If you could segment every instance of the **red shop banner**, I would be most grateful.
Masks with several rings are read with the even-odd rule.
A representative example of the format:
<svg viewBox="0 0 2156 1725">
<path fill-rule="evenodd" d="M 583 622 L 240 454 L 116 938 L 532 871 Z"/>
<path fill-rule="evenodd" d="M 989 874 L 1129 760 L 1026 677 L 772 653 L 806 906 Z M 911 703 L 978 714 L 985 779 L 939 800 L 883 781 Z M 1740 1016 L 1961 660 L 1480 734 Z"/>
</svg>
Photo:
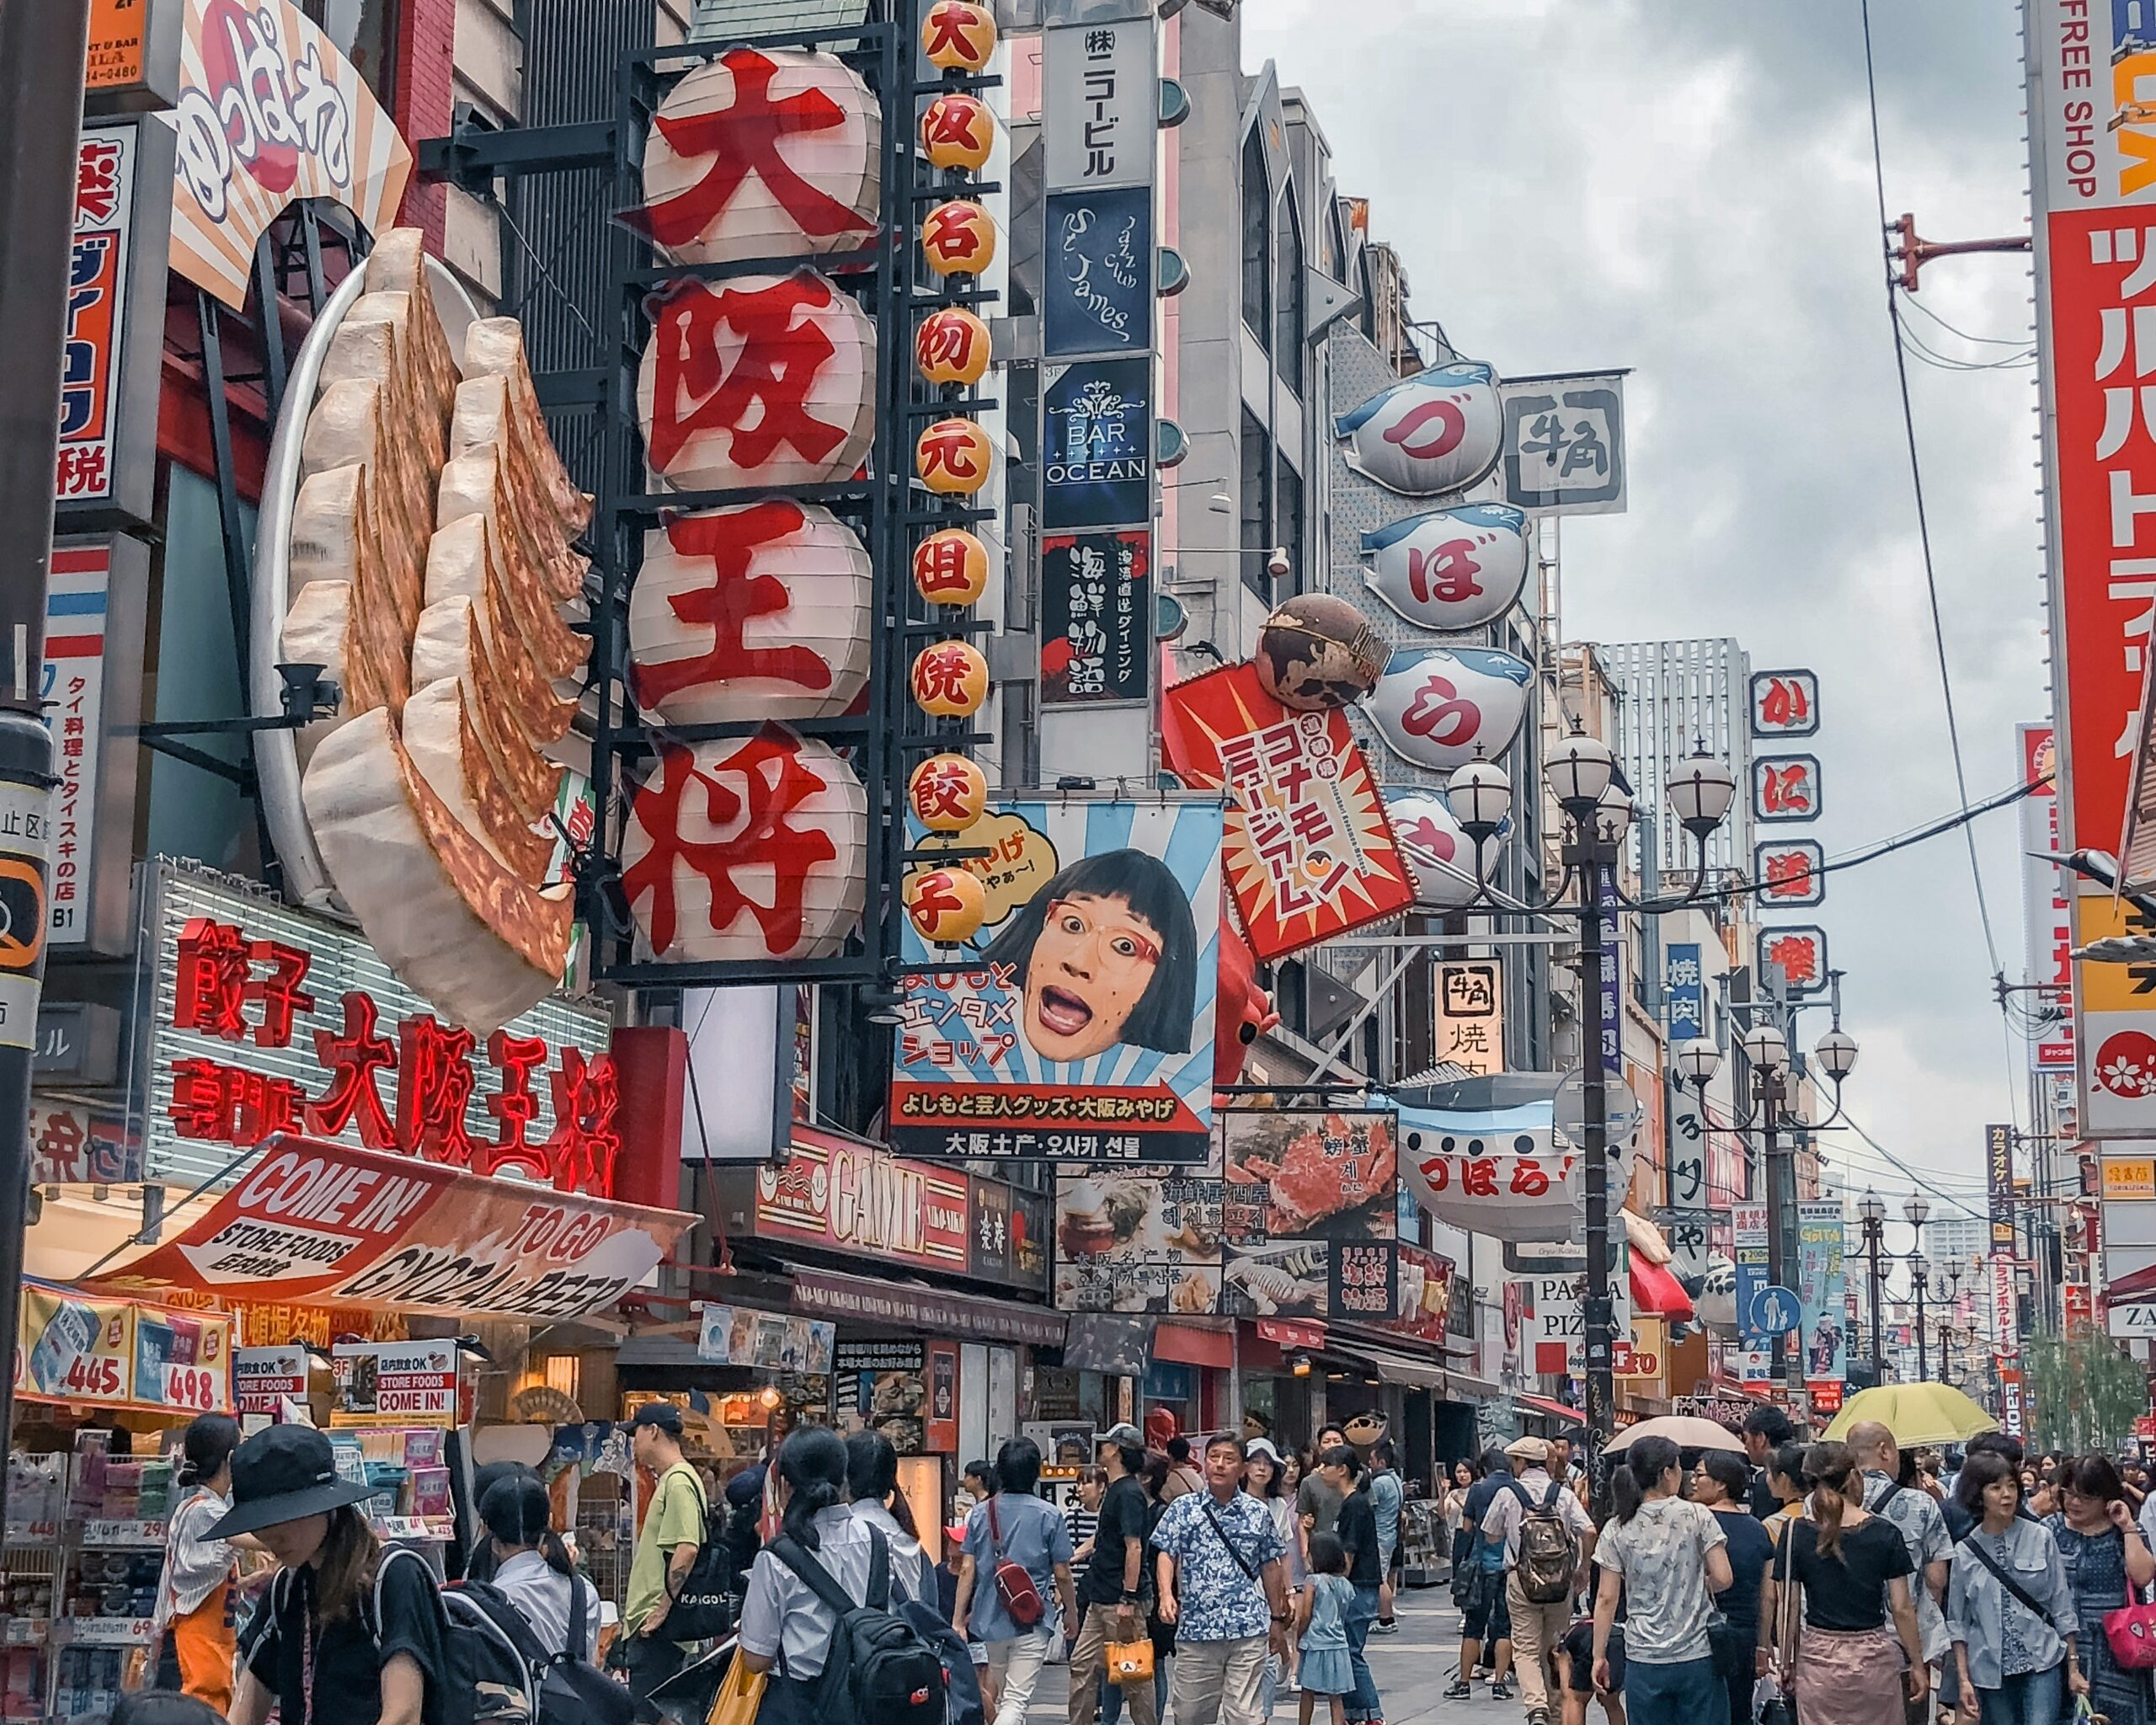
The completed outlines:
<svg viewBox="0 0 2156 1725">
<path fill-rule="evenodd" d="M 795 1125 L 790 1160 L 756 1170 L 753 1231 L 758 1238 L 793 1240 L 837 1252 L 964 1274 L 969 1263 L 970 1187 L 965 1172 L 903 1160 L 883 1150 Z"/>
</svg>

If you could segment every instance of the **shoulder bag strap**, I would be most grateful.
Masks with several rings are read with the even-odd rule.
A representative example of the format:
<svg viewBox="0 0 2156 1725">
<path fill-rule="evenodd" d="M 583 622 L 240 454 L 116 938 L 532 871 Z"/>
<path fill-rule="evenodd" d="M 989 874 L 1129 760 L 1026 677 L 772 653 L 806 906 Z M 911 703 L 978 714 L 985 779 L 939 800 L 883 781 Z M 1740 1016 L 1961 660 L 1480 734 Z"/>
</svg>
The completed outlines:
<svg viewBox="0 0 2156 1725">
<path fill-rule="evenodd" d="M 998 1493 L 992 1493 L 985 1502 L 991 1532 L 992 1557 L 999 1566 L 1002 1561 L 1001 1540 L 996 1503 Z"/>
<path fill-rule="evenodd" d="M 878 1610 L 888 1610 L 889 1607 L 890 1577 L 888 1542 L 883 1530 L 872 1525 L 867 1529 L 873 1546 L 865 1605 Z"/>
<path fill-rule="evenodd" d="M 788 1535 L 782 1534 L 765 1547 L 796 1574 L 823 1603 L 833 1610 L 841 1618 L 859 1608 L 858 1604 L 848 1595 L 815 1556 Z"/>
<path fill-rule="evenodd" d="M 1797 1590 L 1793 1574 L 1796 1520 L 1792 1519 L 1784 1524 L 1780 1551 L 1783 1570 L 1777 1614 L 1775 1662 L 1782 1674 L 1781 1681 L 1785 1689 L 1796 1666 L 1796 1653 L 1793 1632 Z"/>
<path fill-rule="evenodd" d="M 1200 1500 L 1202 1510 L 1215 1534 L 1227 1551 L 1238 1568 L 1249 1580 L 1257 1580 L 1257 1573 L 1244 1557 L 1219 1519 L 1209 1493 Z"/>
<path fill-rule="evenodd" d="M 2004 1570 L 1993 1556 L 1977 1542 L 1974 1533 L 1961 1543 L 1993 1576 L 2008 1593 L 2034 1616 L 2063 1637 L 2075 1632 L 2061 1630 L 2047 1609 L 2041 1605 Z"/>
<path fill-rule="evenodd" d="M 1562 1482 L 1553 1480 L 1542 1507 L 1546 1510 L 1554 1510 L 1564 1493 L 1565 1488 Z"/>
<path fill-rule="evenodd" d="M 572 1661 L 581 1663 L 586 1659 L 588 1648 L 588 1631 L 584 1606 L 584 1589 L 590 1585 L 581 1576 L 572 1573 L 570 1579 L 567 1654 Z"/>
</svg>

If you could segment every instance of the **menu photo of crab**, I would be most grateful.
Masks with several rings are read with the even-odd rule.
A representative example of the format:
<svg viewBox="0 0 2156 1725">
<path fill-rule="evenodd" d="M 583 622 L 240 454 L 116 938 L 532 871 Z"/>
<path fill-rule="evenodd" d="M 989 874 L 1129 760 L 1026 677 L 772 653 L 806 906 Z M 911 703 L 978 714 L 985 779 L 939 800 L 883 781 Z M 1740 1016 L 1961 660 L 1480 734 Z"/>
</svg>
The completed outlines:
<svg viewBox="0 0 2156 1725">
<path fill-rule="evenodd" d="M 1390 1111 L 1240 1109 L 1222 1114 L 1223 1166 L 1221 1312 L 1235 1316 L 1386 1320 L 1394 1314 L 1398 1279 L 1396 1116 Z"/>
</svg>

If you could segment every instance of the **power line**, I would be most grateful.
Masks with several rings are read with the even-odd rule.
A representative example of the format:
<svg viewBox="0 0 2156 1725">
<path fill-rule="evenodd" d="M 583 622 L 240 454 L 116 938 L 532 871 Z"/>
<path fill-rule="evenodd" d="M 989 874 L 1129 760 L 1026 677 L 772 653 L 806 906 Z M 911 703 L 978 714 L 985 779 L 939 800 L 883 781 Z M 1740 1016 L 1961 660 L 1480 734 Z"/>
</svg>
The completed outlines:
<svg viewBox="0 0 2156 1725">
<path fill-rule="evenodd" d="M 2033 342 L 2029 339 L 1989 338 L 1972 335 L 1951 323 L 1930 307 L 1910 296 L 1905 296 L 1900 303 L 1919 311 L 1926 317 L 1957 338 L 1978 344 L 2033 350 Z"/>
<path fill-rule="evenodd" d="M 1890 253 L 1876 69 L 1869 0 L 1860 0 L 1868 104 L 1886 303 L 1893 339 L 1897 382 L 1909 462 L 1930 617 L 1958 793 L 1964 806 L 1970 801 L 1948 659 L 1924 490 L 1903 323 L 1897 313 Z M 1972 827 L 1964 825 L 1964 832 L 1974 891 L 1993 976 L 2004 976 L 1992 926 L 1981 866 Z M 2009 1079 L 2009 1110 L 2013 1108 L 2013 1084 Z"/>
</svg>

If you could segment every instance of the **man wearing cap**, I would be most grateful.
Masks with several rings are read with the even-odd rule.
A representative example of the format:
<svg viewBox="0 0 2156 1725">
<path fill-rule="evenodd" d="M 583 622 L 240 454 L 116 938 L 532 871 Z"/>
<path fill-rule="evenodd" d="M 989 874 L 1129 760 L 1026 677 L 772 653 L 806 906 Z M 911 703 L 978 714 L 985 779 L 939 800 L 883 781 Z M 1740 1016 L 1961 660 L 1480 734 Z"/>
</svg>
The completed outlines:
<svg viewBox="0 0 2156 1725">
<path fill-rule="evenodd" d="M 693 1644 L 662 1640 L 658 1634 L 694 1566 L 706 1531 L 707 1504 L 701 1480 L 684 1458 L 681 1441 L 684 1428 L 680 1411 L 670 1402 L 654 1402 L 638 1408 L 631 1421 L 633 1460 L 656 1477 L 654 1493 L 634 1549 L 622 1618 L 623 1655 L 638 1719 L 646 1724 L 680 1717 L 669 1710 L 674 1704 L 652 1701 L 651 1692 L 680 1672 Z"/>
<path fill-rule="evenodd" d="M 1142 1640 L 1147 1632 L 1144 1602 L 1148 1504 L 1138 1476 L 1145 1463 L 1144 1438 L 1134 1426 L 1126 1423 L 1113 1427 L 1098 1439 L 1097 1457 L 1109 1482 L 1101 1502 L 1094 1538 L 1094 1556 L 1076 1588 L 1080 1621 L 1069 1660 L 1069 1725 L 1094 1725 L 1106 1664 L 1106 1645 Z M 1134 1725 L 1156 1725 L 1155 1685 L 1147 1681 L 1123 1687 L 1122 1699 Z"/>
<path fill-rule="evenodd" d="M 1578 1555 L 1572 1593 L 1584 1585 L 1594 1541 L 1593 1525 L 1573 1493 L 1556 1486 L 1548 1470 L 1548 1445 L 1542 1438 L 1529 1436 L 1514 1440 L 1505 1450 L 1514 1464 L 1516 1478 L 1511 1489 L 1497 1494 L 1482 1525 L 1486 1541 L 1503 1546 L 1513 1645 L 1528 1725 L 1550 1725 L 1550 1659 L 1560 1648 L 1570 1622 L 1570 1599 L 1546 1604 L 1527 1599 L 1516 1574 L 1522 1530 L 1529 1509 L 1552 1504 L 1577 1541 Z"/>
</svg>

